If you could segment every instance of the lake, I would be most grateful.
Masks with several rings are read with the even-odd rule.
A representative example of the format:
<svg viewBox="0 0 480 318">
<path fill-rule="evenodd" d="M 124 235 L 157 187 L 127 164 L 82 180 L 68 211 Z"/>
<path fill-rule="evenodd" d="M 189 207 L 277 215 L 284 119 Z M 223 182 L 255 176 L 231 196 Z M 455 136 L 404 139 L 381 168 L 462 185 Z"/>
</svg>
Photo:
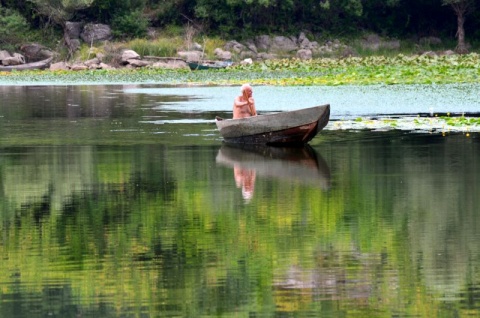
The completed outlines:
<svg viewBox="0 0 480 318">
<path fill-rule="evenodd" d="M 431 113 L 477 113 L 480 108 L 478 84 L 425 86 L 254 87 L 258 112 L 268 113 L 330 103 L 332 108 L 331 124 L 305 148 L 235 147 L 224 145 L 214 123 L 215 116 L 231 117 L 231 105 L 239 87 L 176 87 L 157 85 L 48 85 L 0 86 L 0 291 L 0 317 L 428 317 L 480 316 L 480 134 L 393 130 L 383 131 L 336 129 L 335 122 L 369 116 L 427 116 Z"/>
</svg>

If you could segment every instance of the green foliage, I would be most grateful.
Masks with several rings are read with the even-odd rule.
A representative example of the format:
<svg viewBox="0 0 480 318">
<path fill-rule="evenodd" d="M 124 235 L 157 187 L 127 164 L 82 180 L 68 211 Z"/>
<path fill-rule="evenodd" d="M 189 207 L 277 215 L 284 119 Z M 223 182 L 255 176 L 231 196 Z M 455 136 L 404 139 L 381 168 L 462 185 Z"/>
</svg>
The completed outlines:
<svg viewBox="0 0 480 318">
<path fill-rule="evenodd" d="M 12 50 L 14 46 L 20 44 L 25 41 L 29 33 L 30 29 L 28 24 L 25 18 L 21 15 L 17 11 L 1 7 L 0 8 L 0 44 L 4 49 L 8 49 Z"/>
<path fill-rule="evenodd" d="M 141 12 L 137 10 L 129 13 L 120 14 L 116 16 L 112 19 L 112 31 L 115 36 L 121 38 L 133 38 L 137 37 L 141 38 L 146 36 L 148 24 L 148 20 L 143 16 Z"/>
<path fill-rule="evenodd" d="M 79 11 L 87 8 L 91 6 L 94 0 L 27 0 L 35 5 L 36 9 L 39 14 L 47 17 L 53 21 L 58 24 L 62 24 L 70 19 Z"/>
</svg>

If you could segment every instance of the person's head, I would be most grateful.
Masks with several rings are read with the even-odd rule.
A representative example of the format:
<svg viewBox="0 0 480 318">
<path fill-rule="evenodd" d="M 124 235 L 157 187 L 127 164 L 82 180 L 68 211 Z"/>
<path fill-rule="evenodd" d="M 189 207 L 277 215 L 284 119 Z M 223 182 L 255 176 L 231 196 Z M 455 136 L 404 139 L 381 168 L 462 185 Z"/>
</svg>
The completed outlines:
<svg viewBox="0 0 480 318">
<path fill-rule="evenodd" d="M 249 97 L 251 96 L 253 92 L 252 89 L 251 85 L 247 83 L 241 86 L 241 91 L 242 95 Z"/>
</svg>

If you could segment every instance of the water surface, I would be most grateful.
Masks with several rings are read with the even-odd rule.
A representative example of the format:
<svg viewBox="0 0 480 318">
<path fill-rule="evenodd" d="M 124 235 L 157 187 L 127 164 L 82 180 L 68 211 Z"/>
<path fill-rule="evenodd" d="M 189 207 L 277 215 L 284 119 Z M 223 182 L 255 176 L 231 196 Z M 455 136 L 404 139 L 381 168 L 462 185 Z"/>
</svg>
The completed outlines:
<svg viewBox="0 0 480 318">
<path fill-rule="evenodd" d="M 229 114 L 231 97 L 238 88 L 196 88 L 185 93 L 183 88 L 105 86 L 1 87 L 0 118 L 0 317 L 309 317 L 425 317 L 480 316 L 480 249 L 479 238 L 480 146 L 478 135 L 417 133 L 326 130 L 307 147 L 293 149 L 261 147 L 237 148 L 224 145 L 212 121 L 217 113 Z M 282 110 L 288 104 L 331 102 L 344 99 L 344 91 L 325 99 L 309 88 L 270 88 L 270 102 L 264 111 Z M 419 112 L 430 96 L 419 91 L 415 111 Z M 464 106 L 455 104 L 459 112 L 474 111 L 477 104 L 468 102 L 468 93 Z M 339 118 L 348 111 L 355 117 L 363 113 L 339 106 L 333 117 Z M 368 112 L 376 112 L 382 105 L 370 106 L 358 99 Z M 262 88 L 254 91 L 262 101 Z"/>
</svg>

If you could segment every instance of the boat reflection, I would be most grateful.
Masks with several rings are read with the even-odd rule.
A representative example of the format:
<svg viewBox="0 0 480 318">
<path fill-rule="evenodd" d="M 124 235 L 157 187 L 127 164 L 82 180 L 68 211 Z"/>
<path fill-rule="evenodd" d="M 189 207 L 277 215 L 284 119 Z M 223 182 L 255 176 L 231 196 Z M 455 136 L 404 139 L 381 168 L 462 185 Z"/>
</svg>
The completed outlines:
<svg viewBox="0 0 480 318">
<path fill-rule="evenodd" d="M 330 187 L 330 170 L 325 160 L 308 145 L 299 148 L 285 147 L 275 147 L 255 145 L 242 146 L 230 145 L 225 144 L 220 149 L 215 160 L 217 164 L 233 168 L 234 172 L 234 176 L 237 187 L 242 189 L 242 194 L 245 200 L 249 201 L 253 197 L 256 175 L 260 176 L 298 182 L 304 184 L 316 186 L 327 191 Z"/>
</svg>

